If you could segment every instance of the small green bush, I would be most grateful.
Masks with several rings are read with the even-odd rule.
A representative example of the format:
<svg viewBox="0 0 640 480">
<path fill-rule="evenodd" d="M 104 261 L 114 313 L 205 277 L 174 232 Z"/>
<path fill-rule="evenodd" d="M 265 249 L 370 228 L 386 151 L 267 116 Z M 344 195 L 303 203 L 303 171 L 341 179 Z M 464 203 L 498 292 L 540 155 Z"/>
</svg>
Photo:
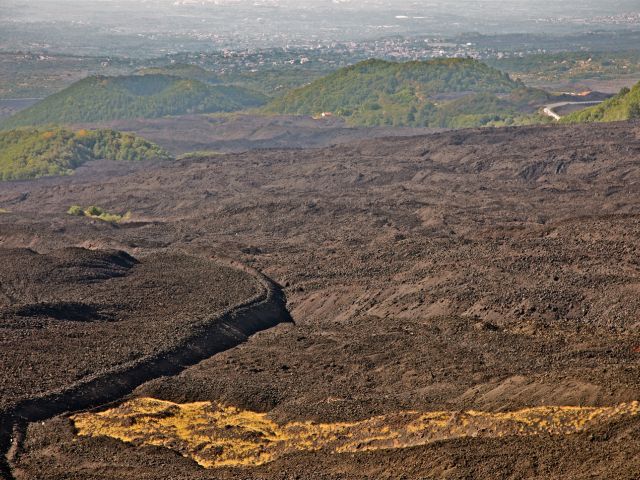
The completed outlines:
<svg viewBox="0 0 640 480">
<path fill-rule="evenodd" d="M 67 214 L 77 216 L 84 216 L 84 211 L 81 207 L 77 205 L 73 205 L 68 209 Z"/>
<path fill-rule="evenodd" d="M 97 216 L 97 218 L 103 221 L 115 223 L 117 223 L 122 220 L 122 216 L 117 214 L 113 214 L 105 212 Z"/>
<path fill-rule="evenodd" d="M 69 208 L 67 212 L 69 215 L 89 217 L 89 218 L 98 219 L 106 222 L 117 223 L 124 220 L 128 220 L 131 216 L 131 212 L 129 210 L 123 215 L 116 214 L 107 212 L 99 206 L 90 206 L 84 209 L 80 206 L 74 205 Z"/>
<path fill-rule="evenodd" d="M 88 206 L 84 211 L 85 215 L 94 217 L 98 217 L 101 215 L 105 214 L 104 210 L 102 208 L 95 206 Z"/>
</svg>

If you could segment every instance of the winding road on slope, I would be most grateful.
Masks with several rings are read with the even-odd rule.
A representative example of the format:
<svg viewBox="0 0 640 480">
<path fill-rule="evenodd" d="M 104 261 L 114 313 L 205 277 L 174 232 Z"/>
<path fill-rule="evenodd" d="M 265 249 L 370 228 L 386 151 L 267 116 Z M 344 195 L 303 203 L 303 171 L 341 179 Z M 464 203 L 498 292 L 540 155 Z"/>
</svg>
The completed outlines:
<svg viewBox="0 0 640 480">
<path fill-rule="evenodd" d="M 559 102 L 545 105 L 543 109 L 543 113 L 557 121 L 563 117 L 554 111 L 558 108 L 569 105 L 594 105 L 602 103 L 602 101 L 588 101 L 580 102 L 568 101 L 563 102 Z"/>
</svg>

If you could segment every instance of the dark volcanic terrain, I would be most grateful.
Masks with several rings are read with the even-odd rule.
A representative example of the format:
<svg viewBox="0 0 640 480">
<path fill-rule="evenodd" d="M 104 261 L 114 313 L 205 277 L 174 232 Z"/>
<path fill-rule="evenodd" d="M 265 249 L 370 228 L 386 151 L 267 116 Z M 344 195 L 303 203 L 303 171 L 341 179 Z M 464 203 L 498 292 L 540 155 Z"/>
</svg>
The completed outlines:
<svg viewBox="0 0 640 480">
<path fill-rule="evenodd" d="M 170 348 L 213 315 L 255 296 L 260 290 L 253 279 L 245 273 L 221 266 L 209 260 L 190 256 L 152 254 L 141 262 L 122 252 L 105 252 L 74 248 L 68 248 L 41 255 L 29 249 L 0 249 L 0 261 L 4 267 L 0 273 L 0 326 L 2 333 L 0 348 L 0 370 L 5 391 L 1 399 L 0 407 L 69 384 L 100 371 Z"/>
<path fill-rule="evenodd" d="M 123 120 L 94 124 L 80 125 L 81 127 L 100 128 L 108 128 L 135 133 L 161 146 L 174 154 L 182 154 L 195 151 L 226 152 L 240 152 L 262 148 L 316 148 L 347 143 L 358 140 L 388 136 L 413 135 L 432 133 L 436 129 L 403 127 L 356 127 L 347 125 L 345 121 L 338 117 L 331 117 L 316 119 L 307 116 L 289 115 L 257 115 L 232 113 L 223 115 L 189 115 L 151 119 Z"/>
<path fill-rule="evenodd" d="M 25 423 L 48 418 L 63 412 L 93 407 L 121 398 L 143 382 L 164 375 L 176 374 L 187 367 L 246 340 L 248 335 L 290 319 L 278 288 L 252 269 L 228 260 L 174 253 L 152 253 L 139 260 L 121 251 L 72 247 L 41 254 L 26 248 L 0 249 L 0 259 L 4 268 L 0 272 L 0 376 L 3 388 L 0 400 L 0 444 L 5 451 L 9 440 L 23 437 Z"/>
<path fill-rule="evenodd" d="M 0 184 L 0 246 L 49 253 L 68 245 L 126 251 L 142 263 L 117 269 L 137 271 L 154 255 L 225 256 L 249 264 L 284 286 L 295 324 L 283 324 L 257 334 L 244 343 L 183 370 L 142 384 L 126 402 L 100 414 L 63 415 L 29 426 L 11 461 L 15 478 L 120 479 L 190 478 L 195 479 L 535 478 L 539 479 L 640 478 L 640 259 L 640 123 L 457 131 L 417 137 L 378 139 L 314 150 L 262 150 L 140 165 L 93 162 L 79 168 L 74 176 Z M 129 221 L 115 224 L 64 213 L 72 205 L 98 205 L 111 212 L 132 211 Z M 220 291 L 199 285 L 190 295 L 206 295 L 215 303 Z M 94 340 L 97 348 L 111 344 L 110 332 Z M 19 268 L 19 261 L 5 255 L 2 261 Z M 188 273 L 178 283 L 191 290 Z M 79 301 L 70 283 L 68 300 Z M 9 323 L 17 321 L 15 308 L 9 312 Z M 238 284 L 238 295 L 251 294 Z M 116 307 L 102 314 L 117 316 Z"/>
</svg>

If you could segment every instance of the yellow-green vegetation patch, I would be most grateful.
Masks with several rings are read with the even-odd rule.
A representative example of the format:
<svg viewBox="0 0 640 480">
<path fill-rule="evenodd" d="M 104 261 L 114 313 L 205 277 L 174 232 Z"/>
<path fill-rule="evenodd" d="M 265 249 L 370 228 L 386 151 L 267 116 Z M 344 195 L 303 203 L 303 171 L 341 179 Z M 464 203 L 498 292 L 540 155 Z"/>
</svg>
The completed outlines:
<svg viewBox="0 0 640 480">
<path fill-rule="evenodd" d="M 165 160 L 172 158 L 167 152 L 158 146 L 136 135 L 107 129 L 74 131 L 64 128 L 53 127 L 49 128 L 22 128 L 0 132 L 0 180 L 22 180 L 54 175 L 64 175 L 72 173 L 78 167 L 89 160 L 105 159 L 119 161 L 137 161 L 157 159 Z"/>
<path fill-rule="evenodd" d="M 10 213 L 10 211 L 4 208 L 0 208 L 0 214 L 5 214 Z"/>
<path fill-rule="evenodd" d="M 131 212 L 129 211 L 122 215 L 113 213 L 106 212 L 105 210 L 97 206 L 90 206 L 86 208 L 77 205 L 73 205 L 68 209 L 67 214 L 75 216 L 80 216 L 87 217 L 113 223 L 117 223 L 128 220 L 131 216 Z"/>
<path fill-rule="evenodd" d="M 71 417 L 79 435 L 113 438 L 139 446 L 160 446 L 172 449 L 206 468 L 252 466 L 263 464 L 295 452 L 324 450 L 335 453 L 353 453 L 373 450 L 406 448 L 454 438 L 479 437 L 497 438 L 507 436 L 567 435 L 582 432 L 614 420 L 637 416 L 640 412 L 640 403 L 634 402 L 602 407 L 542 406 L 508 412 L 458 411 L 437 411 L 431 412 L 403 411 L 350 422 L 322 423 L 305 421 L 278 423 L 267 414 L 209 402 L 179 404 L 151 398 L 136 398 L 102 412 L 82 413 Z"/>
<path fill-rule="evenodd" d="M 207 150 L 202 151 L 188 152 L 178 156 L 176 160 L 185 160 L 203 158 L 215 156 L 223 154 L 219 151 Z"/>
</svg>

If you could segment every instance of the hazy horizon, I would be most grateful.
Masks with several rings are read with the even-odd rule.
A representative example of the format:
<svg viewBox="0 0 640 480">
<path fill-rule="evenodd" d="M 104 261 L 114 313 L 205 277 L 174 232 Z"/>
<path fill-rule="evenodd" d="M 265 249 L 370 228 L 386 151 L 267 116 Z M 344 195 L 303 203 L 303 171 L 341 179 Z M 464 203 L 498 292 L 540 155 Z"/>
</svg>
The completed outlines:
<svg viewBox="0 0 640 480">
<path fill-rule="evenodd" d="M 593 0 L 558 2 L 546 0 L 518 0 L 507 2 L 501 0 L 413 1 L 391 0 L 307 0 L 302 2 L 290 0 L 98 0 L 91 2 L 76 0 L 5 0 L 0 17 L 0 51 L 34 50 L 97 53 L 103 48 L 110 53 L 127 54 L 127 47 L 118 46 L 126 36 L 130 37 L 126 44 L 140 43 L 140 54 L 146 55 L 175 51 L 206 51 L 218 48 L 255 48 L 384 38 L 392 35 L 409 36 L 449 36 L 473 32 L 485 34 L 536 33 L 560 34 L 581 33 L 595 30 L 640 29 L 640 7 L 635 0 L 619 0 L 608 2 Z"/>
</svg>

